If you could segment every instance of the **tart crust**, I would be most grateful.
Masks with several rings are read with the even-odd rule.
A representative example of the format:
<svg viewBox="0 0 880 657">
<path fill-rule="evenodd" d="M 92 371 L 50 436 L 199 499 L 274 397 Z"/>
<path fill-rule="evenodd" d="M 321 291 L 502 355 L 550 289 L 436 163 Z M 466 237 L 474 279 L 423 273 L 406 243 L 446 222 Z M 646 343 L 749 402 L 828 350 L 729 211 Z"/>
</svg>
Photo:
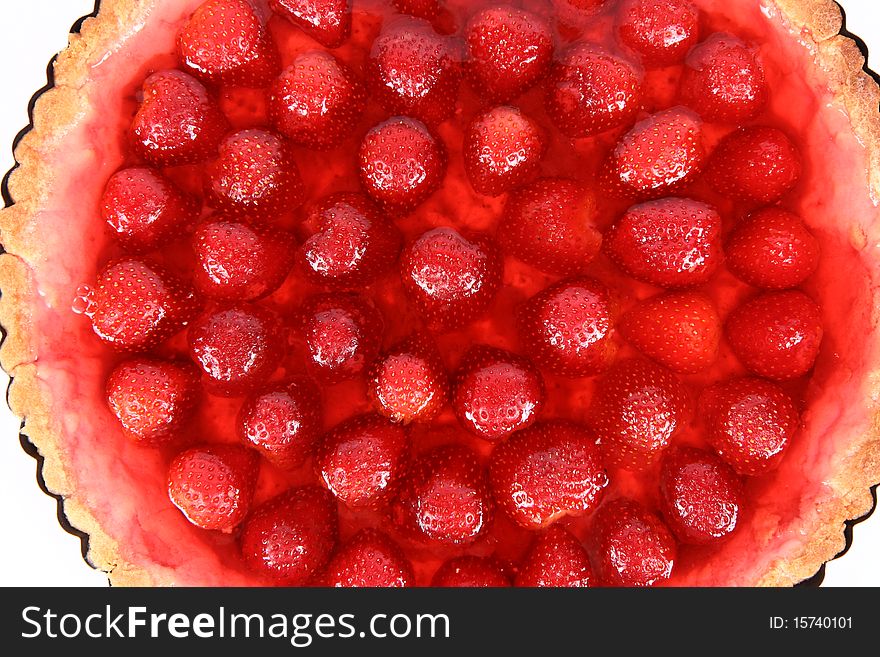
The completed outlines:
<svg viewBox="0 0 880 657">
<path fill-rule="evenodd" d="M 71 525 L 88 536 L 88 562 L 108 574 L 112 585 L 159 585 L 172 583 L 161 575 L 122 559 L 119 546 L 94 517 L 62 457 L 62 429 L 49 411 L 52 402 L 38 386 L 36 343 L 32 339 L 28 300 L 39 293 L 30 270 L 49 260 L 34 235 L 35 216 L 56 174 L 40 157 L 40 152 L 51 151 L 88 105 L 78 90 L 89 77 L 92 66 L 106 59 L 136 26 L 142 25 L 156 5 L 155 0 L 103 0 L 96 16 L 87 18 L 54 64 L 54 85 L 38 97 L 33 110 L 32 128 L 15 147 L 16 168 L 8 178 L 8 193 L 14 204 L 0 211 L 0 227 L 5 254 L 0 255 L 0 322 L 7 332 L 0 351 L 0 365 L 13 377 L 8 394 L 10 409 L 24 420 L 22 430 L 43 456 L 42 475 L 47 489 L 62 497 L 63 511 Z M 874 201 L 880 200 L 880 86 L 864 71 L 865 60 L 855 41 L 841 34 L 842 16 L 839 6 L 831 0 L 765 0 L 764 4 L 777 11 L 794 36 L 812 52 L 819 67 L 826 73 L 834 100 L 845 109 L 854 132 L 866 150 L 870 190 Z M 880 366 L 867 374 L 872 393 L 867 401 L 872 429 L 851 441 L 852 448 L 836 477 L 826 483 L 835 494 L 832 502 L 819 509 L 813 525 L 802 528 L 809 539 L 793 558 L 775 560 L 757 583 L 764 586 L 788 586 L 813 576 L 825 562 L 835 557 L 845 547 L 844 524 L 869 512 L 873 503 L 871 487 L 880 481 Z M 880 324 L 880 291 L 875 290 L 871 324 L 874 329 Z M 864 247 L 867 236 L 853 236 Z"/>
</svg>

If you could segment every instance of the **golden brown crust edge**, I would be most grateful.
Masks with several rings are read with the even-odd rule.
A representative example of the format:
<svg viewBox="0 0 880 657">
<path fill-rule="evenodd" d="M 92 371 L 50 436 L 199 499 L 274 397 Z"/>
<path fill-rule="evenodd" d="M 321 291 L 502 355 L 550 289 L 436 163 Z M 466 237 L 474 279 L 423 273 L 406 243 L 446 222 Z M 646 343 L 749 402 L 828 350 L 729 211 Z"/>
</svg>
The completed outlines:
<svg viewBox="0 0 880 657">
<path fill-rule="evenodd" d="M 120 558 L 119 546 L 101 527 L 76 489 L 76 483 L 66 470 L 60 444 L 61 432 L 50 416 L 51 400 L 44 397 L 37 382 L 34 345 L 29 341 L 28 299 L 37 293 L 26 260 L 36 255 L 36 245 L 29 242 L 32 218 L 46 195 L 47 177 L 39 153 L 60 139 L 66 124 L 74 121 L 86 103 L 77 90 L 89 75 L 90 66 L 115 48 L 122 33 L 148 16 L 152 1 L 103 0 L 99 14 L 85 21 L 79 34 L 71 35 L 70 44 L 54 64 L 55 86 L 40 96 L 33 111 L 33 128 L 16 147 L 15 156 L 19 166 L 9 178 L 8 189 L 16 204 L 0 211 L 0 227 L 6 253 L 0 256 L 0 322 L 8 332 L 0 353 L 0 364 L 14 378 L 8 394 L 11 410 L 26 421 L 23 430 L 44 459 L 42 474 L 47 488 L 63 498 L 63 511 L 71 525 L 89 536 L 89 562 L 107 573 L 113 586 L 172 584 Z M 842 23 L 840 8 L 831 0 L 771 0 L 796 34 L 815 47 L 817 62 L 829 74 L 831 90 L 848 112 L 854 130 L 866 148 L 870 164 L 870 184 L 875 197 L 880 199 L 880 87 L 863 71 L 864 59 L 854 41 L 839 34 Z M 809 578 L 845 547 L 844 523 L 871 510 L 870 487 L 880 481 L 880 403 L 874 403 L 872 431 L 857 441 L 839 476 L 829 483 L 838 496 L 821 510 L 810 542 L 799 556 L 774 563 L 758 584 L 768 586 L 787 586 Z M 873 375 L 871 390 L 880 390 L 880 370 Z M 873 323 L 878 325 L 878 304 L 875 304 Z"/>
<path fill-rule="evenodd" d="M 854 131 L 866 150 L 869 167 L 869 182 L 874 199 L 880 198 L 880 89 L 874 79 L 864 71 L 865 60 L 855 41 L 840 34 L 842 27 L 842 11 L 834 0 L 772 0 L 791 30 L 814 50 L 817 63 L 827 73 L 831 91 L 847 112 Z M 880 388 L 880 370 L 873 370 L 868 376 L 872 395 L 868 411 L 872 419 L 870 430 L 856 439 L 835 478 L 827 483 L 836 495 L 818 511 L 815 526 L 805 529 L 811 538 L 798 556 L 774 562 L 758 583 L 763 586 L 790 586 L 811 577 L 846 547 L 844 530 L 846 521 L 861 517 L 872 509 L 873 499 L 870 489 L 880 481 L 880 405 L 876 393 Z M 880 325 L 880 300 L 875 288 L 871 322 L 873 327 Z M 865 239 L 862 233 L 853 240 Z"/>
<path fill-rule="evenodd" d="M 43 458 L 42 475 L 47 489 L 62 497 L 63 511 L 71 526 L 88 535 L 88 560 L 95 567 L 107 573 L 112 585 L 129 586 L 162 584 L 149 571 L 122 560 L 118 544 L 104 530 L 77 489 L 76 481 L 67 471 L 60 442 L 62 434 L 50 411 L 51 403 L 40 388 L 35 363 L 37 354 L 31 340 L 28 299 L 33 299 L 37 292 L 28 262 L 41 262 L 39 248 L 32 238 L 33 218 L 46 197 L 50 178 L 39 153 L 51 150 L 88 104 L 78 90 L 89 77 L 91 67 L 116 48 L 122 35 L 141 23 L 153 5 L 152 1 L 103 0 L 98 15 L 85 20 L 78 34 L 71 34 L 68 47 L 60 54 L 54 65 L 54 86 L 38 97 L 33 112 L 33 127 L 15 148 L 15 158 L 19 165 L 9 178 L 8 190 L 15 204 L 0 211 L 0 234 L 6 253 L 0 255 L 0 322 L 7 332 L 0 354 L 0 364 L 13 379 L 7 394 L 11 411 L 24 420 L 23 430 Z"/>
</svg>

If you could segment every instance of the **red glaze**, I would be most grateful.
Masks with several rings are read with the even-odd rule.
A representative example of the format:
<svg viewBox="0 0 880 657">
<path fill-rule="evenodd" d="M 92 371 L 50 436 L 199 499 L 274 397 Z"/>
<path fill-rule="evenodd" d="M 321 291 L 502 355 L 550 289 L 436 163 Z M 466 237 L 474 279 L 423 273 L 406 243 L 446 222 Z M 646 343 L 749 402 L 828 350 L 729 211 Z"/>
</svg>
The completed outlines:
<svg viewBox="0 0 880 657">
<path fill-rule="evenodd" d="M 435 572 L 430 585 L 436 587 L 481 588 L 507 587 L 511 586 L 510 578 L 498 562 L 491 557 L 463 556 L 449 559 Z"/>
</svg>

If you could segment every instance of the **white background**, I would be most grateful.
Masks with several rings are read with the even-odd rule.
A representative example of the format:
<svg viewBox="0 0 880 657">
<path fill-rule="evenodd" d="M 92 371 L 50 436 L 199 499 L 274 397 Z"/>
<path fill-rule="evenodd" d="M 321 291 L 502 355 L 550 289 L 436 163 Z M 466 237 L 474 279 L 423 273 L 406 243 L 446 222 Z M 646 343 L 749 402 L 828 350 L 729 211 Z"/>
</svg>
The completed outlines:
<svg viewBox="0 0 880 657">
<path fill-rule="evenodd" d="M 106 577 L 88 567 L 81 558 L 79 540 L 63 531 L 56 520 L 56 503 L 38 488 L 35 477 L 35 461 L 22 450 L 18 438 L 19 422 L 0 400 L 0 530 L 4 535 L 0 543 L 0 585 L 42 586 L 47 585 L 107 586 Z M 76 19 L 92 11 L 94 0 L 3 0 L 0 4 L 0 57 L 3 84 L 0 105 L 0 172 L 6 171 L 14 164 L 9 147 L 18 131 L 27 124 L 26 107 L 33 93 L 45 84 L 45 69 L 50 56 L 65 47 L 69 28 Z M 843 558 L 828 564 L 824 585 L 880 586 L 880 512 L 855 527 L 853 546 Z M 880 7 L 877 0 L 841 0 L 847 12 L 849 29 L 864 39 L 875 58 L 871 62 L 875 71 L 880 69 Z M 7 379 L 0 371 L 0 390 L 5 390 Z"/>
</svg>

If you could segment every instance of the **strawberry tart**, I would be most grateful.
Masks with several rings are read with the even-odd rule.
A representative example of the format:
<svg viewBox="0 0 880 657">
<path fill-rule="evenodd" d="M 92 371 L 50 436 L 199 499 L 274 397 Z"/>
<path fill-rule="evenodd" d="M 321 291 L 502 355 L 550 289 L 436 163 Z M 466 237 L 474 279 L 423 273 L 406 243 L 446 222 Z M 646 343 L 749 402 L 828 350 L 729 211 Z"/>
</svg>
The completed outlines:
<svg viewBox="0 0 880 657">
<path fill-rule="evenodd" d="M 880 276 L 880 92 L 829 0 L 106 0 L 54 64 L 54 85 L 36 100 L 32 128 L 17 146 L 2 216 L 2 365 L 14 378 L 8 398 L 42 457 L 46 486 L 64 498 L 64 514 L 89 540 L 88 559 L 117 585 L 466 586 L 677 586 L 790 585 L 808 578 L 844 547 L 844 523 L 869 511 L 880 474 L 880 336 L 877 331 Z"/>
</svg>

